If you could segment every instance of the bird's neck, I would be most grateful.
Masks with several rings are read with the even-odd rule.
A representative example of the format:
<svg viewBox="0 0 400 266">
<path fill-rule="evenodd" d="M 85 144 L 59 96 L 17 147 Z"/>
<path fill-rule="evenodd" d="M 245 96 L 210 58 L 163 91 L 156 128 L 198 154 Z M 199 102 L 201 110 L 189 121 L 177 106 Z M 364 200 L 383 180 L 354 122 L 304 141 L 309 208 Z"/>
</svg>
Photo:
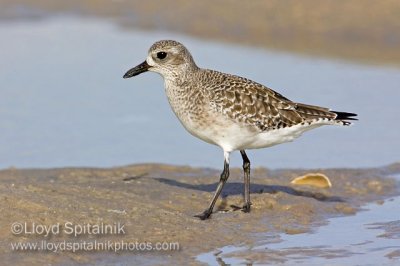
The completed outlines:
<svg viewBox="0 0 400 266">
<path fill-rule="evenodd" d="M 178 90 L 186 90 L 189 86 L 190 88 L 189 83 L 195 82 L 197 72 L 199 71 L 199 68 L 194 64 L 180 69 L 180 71 L 174 72 L 169 75 L 164 77 L 166 87 L 167 89 L 167 85 L 173 87 Z"/>
</svg>

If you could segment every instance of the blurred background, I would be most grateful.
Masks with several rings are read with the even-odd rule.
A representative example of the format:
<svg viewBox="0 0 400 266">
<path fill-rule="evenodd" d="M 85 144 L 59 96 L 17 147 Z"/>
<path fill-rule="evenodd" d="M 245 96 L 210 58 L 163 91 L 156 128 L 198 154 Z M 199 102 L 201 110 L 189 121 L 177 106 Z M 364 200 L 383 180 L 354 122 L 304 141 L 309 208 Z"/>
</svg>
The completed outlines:
<svg viewBox="0 0 400 266">
<path fill-rule="evenodd" d="M 248 77 L 278 91 L 292 100 L 359 114 L 360 121 L 350 128 L 328 127 L 309 132 L 293 143 L 248 153 L 254 165 L 273 168 L 368 167 L 384 165 L 400 160 L 399 122 L 400 72 L 400 1 L 353 0 L 345 1 L 329 0 L 277 1 L 175 1 L 73 0 L 67 1 L 35 0 L 0 0 L 0 167 L 41 167 L 92 166 L 105 167 L 146 162 L 163 163 L 220 168 L 223 161 L 222 153 L 219 149 L 194 138 L 183 129 L 168 106 L 161 77 L 152 72 L 124 81 L 121 76 L 130 68 L 143 61 L 151 44 L 160 39 L 176 39 L 188 47 L 199 66 Z M 239 155 L 234 155 L 233 162 L 237 167 L 241 164 Z"/>
</svg>

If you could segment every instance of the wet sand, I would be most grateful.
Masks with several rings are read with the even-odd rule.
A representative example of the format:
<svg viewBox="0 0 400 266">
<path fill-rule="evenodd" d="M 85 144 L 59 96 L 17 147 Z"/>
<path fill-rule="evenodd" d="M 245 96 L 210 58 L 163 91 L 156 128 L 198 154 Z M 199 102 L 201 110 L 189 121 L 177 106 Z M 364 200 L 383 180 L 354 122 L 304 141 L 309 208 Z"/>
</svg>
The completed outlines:
<svg viewBox="0 0 400 266">
<path fill-rule="evenodd" d="M 104 265 L 111 263 L 123 263 L 147 265 L 167 264 L 201 264 L 193 257 L 205 252 L 211 252 L 219 247 L 230 245 L 254 245 L 261 241 L 265 244 L 280 241 L 279 234 L 299 234 L 312 231 L 325 224 L 332 217 L 352 215 L 359 211 L 362 205 L 372 202 L 384 203 L 387 198 L 399 194 L 396 181 L 388 176 L 400 172 L 400 163 L 383 168 L 369 169 L 270 170 L 263 168 L 253 168 L 251 191 L 252 210 L 249 214 L 236 210 L 231 205 L 242 205 L 242 169 L 234 168 L 211 219 L 206 221 L 199 220 L 193 216 L 205 209 L 217 185 L 219 170 L 154 164 L 135 165 L 106 169 L 80 168 L 50 169 L 8 169 L 0 171 L 0 188 L 2 199 L 0 203 L 1 256 L 3 264 L 12 265 L 70 264 L 74 263 Z M 179 251 L 116 252 L 110 251 L 88 251 L 55 253 L 50 251 L 12 251 L 10 245 L 14 242 L 33 242 L 42 240 L 53 241 L 107 241 L 105 240 L 132 242 L 179 242 Z M 69 222 L 76 224 L 112 224 L 120 222 L 125 225 L 125 233 L 118 235 L 81 235 L 77 237 L 55 234 L 49 237 L 29 234 L 12 235 L 10 227 L 15 222 L 48 225 Z M 308 186 L 298 186 L 290 184 L 290 180 L 310 172 L 319 172 L 329 177 L 332 183 L 332 188 L 319 188 Z M 398 234 L 385 224 L 377 225 L 388 229 L 385 236 Z M 268 258 L 274 254 L 265 253 L 261 261 Z M 261 258 L 253 258 L 255 262 Z"/>
</svg>

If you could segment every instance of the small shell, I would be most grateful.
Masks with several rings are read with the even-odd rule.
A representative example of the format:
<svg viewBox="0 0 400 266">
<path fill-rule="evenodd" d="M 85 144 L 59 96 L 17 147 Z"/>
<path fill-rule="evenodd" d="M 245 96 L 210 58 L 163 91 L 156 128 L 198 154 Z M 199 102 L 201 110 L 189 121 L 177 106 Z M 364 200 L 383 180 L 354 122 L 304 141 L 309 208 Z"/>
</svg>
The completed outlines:
<svg viewBox="0 0 400 266">
<path fill-rule="evenodd" d="M 309 173 L 307 174 L 296 178 L 291 181 L 291 184 L 300 185 L 308 185 L 320 188 L 328 188 L 332 187 L 332 185 L 329 179 L 326 175 L 319 173 Z"/>
</svg>

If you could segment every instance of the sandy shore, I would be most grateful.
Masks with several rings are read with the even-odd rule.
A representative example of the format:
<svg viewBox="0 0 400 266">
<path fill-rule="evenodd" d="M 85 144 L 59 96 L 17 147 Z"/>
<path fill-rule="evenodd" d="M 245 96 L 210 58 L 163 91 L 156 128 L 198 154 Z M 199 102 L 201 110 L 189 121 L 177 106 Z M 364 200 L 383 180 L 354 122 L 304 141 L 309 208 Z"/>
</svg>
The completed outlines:
<svg viewBox="0 0 400 266">
<path fill-rule="evenodd" d="M 192 216 L 203 210 L 207 205 L 217 184 L 219 171 L 215 170 L 152 164 L 147 164 L 107 169 L 73 168 L 60 169 L 30 170 L 9 169 L 0 171 L 0 189 L 2 197 L 0 204 L 0 233 L 2 237 L 1 259 L 7 265 L 27 265 L 85 263 L 100 265 L 118 262 L 140 263 L 146 265 L 153 265 L 165 263 L 186 263 L 198 264 L 193 257 L 199 254 L 212 251 L 219 247 L 230 245 L 253 245 L 259 241 L 279 241 L 279 234 L 297 234 L 311 231 L 324 224 L 329 217 L 351 215 L 357 212 L 361 205 L 370 202 L 382 203 L 387 197 L 399 194 L 395 181 L 387 176 L 400 171 L 400 164 L 394 164 L 388 167 L 376 169 L 317 169 L 331 179 L 333 186 L 329 189 L 290 185 L 290 181 L 294 178 L 314 170 L 277 170 L 273 171 L 263 168 L 253 169 L 251 192 L 253 207 L 251 214 L 236 211 L 230 205 L 242 205 L 242 175 L 240 169 L 232 169 L 231 177 L 223 192 L 223 198 L 217 202 L 217 209 L 211 220 L 201 221 Z M 138 251 L 132 252 L 94 251 L 66 252 L 57 253 L 49 251 L 11 251 L 11 243 L 20 242 L 37 242 L 43 240 L 51 242 L 70 241 L 74 242 L 85 241 L 165 242 L 179 243 L 179 251 Z M 76 237 L 66 234 L 50 234 L 49 238 L 43 235 L 23 233 L 16 235 L 11 233 L 11 227 L 14 222 L 27 223 L 28 229 L 32 227 L 32 223 L 43 225 L 61 224 L 61 230 L 67 221 L 75 225 L 91 224 L 124 224 L 125 232 L 121 234 L 80 235 Z"/>
</svg>

